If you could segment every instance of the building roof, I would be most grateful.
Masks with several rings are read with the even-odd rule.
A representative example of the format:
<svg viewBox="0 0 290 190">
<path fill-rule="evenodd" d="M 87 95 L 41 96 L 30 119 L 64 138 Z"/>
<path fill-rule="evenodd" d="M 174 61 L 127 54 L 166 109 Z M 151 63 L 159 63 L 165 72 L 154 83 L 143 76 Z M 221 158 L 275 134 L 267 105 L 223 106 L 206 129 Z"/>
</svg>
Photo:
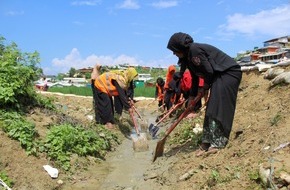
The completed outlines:
<svg viewBox="0 0 290 190">
<path fill-rule="evenodd" d="M 276 38 L 271 39 L 264 42 L 265 43 L 276 41 L 280 40 L 278 39 L 286 38 L 290 38 L 289 34 L 288 36 L 284 36 Z"/>
</svg>

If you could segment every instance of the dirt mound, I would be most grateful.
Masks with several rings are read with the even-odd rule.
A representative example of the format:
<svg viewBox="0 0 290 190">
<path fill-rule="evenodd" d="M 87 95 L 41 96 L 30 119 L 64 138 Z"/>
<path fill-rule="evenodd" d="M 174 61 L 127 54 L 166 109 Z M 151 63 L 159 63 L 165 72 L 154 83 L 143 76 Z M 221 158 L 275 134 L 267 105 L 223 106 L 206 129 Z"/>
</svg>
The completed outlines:
<svg viewBox="0 0 290 190">
<path fill-rule="evenodd" d="M 176 161 L 171 163 L 172 167 L 167 172 L 163 171 L 156 171 L 165 184 L 172 189 L 257 189 L 261 188 L 259 180 L 259 169 L 262 167 L 267 169 L 272 168 L 272 182 L 277 184 L 279 180 L 280 171 L 285 171 L 290 172 L 290 147 L 288 146 L 278 151 L 273 152 L 274 149 L 283 143 L 290 142 L 290 119 L 289 115 L 290 105 L 290 86 L 281 85 L 271 89 L 268 88 L 270 82 L 264 79 L 262 73 L 256 72 L 244 73 L 238 97 L 237 106 L 232 133 L 228 146 L 216 154 L 205 157 L 196 157 L 194 153 L 194 149 L 187 148 L 179 149 L 179 152 L 172 156 L 177 157 Z M 160 159 L 157 164 L 162 164 L 164 160 Z M 171 158 L 164 158 L 169 160 Z"/>
<path fill-rule="evenodd" d="M 290 147 L 288 146 L 276 151 L 272 151 L 283 143 L 290 141 L 290 119 L 289 115 L 290 105 L 290 85 L 278 85 L 270 89 L 269 85 L 270 81 L 263 78 L 263 73 L 252 71 L 248 73 L 244 73 L 238 96 L 237 106 L 233 128 L 228 146 L 216 154 L 203 157 L 195 157 L 195 148 L 191 146 L 192 142 L 179 143 L 171 146 L 166 142 L 165 155 L 152 164 L 143 166 L 145 169 L 142 180 L 135 184 L 136 189 L 217 189 L 262 189 L 259 180 L 259 170 L 261 166 L 266 169 L 271 169 L 272 173 L 271 178 L 273 183 L 277 184 L 281 170 L 290 173 Z M 70 175 L 60 175 L 60 179 L 52 180 L 42 167 L 50 162 L 44 157 L 27 156 L 17 141 L 9 139 L 5 133 L 0 132 L 0 170 L 5 170 L 8 175 L 15 183 L 13 189 L 96 189 L 97 185 L 102 183 L 105 175 L 97 175 L 92 169 L 96 170 L 98 163 L 92 163 L 87 171 L 77 171 Z M 75 119 L 84 122 L 89 122 L 93 114 L 92 105 L 92 98 L 45 94 L 54 98 L 58 108 Z M 46 131 L 44 127 L 56 120 L 55 116 L 40 110 L 36 110 L 28 115 L 28 119 L 36 124 L 40 136 L 44 136 Z M 157 101 L 151 104 L 153 99 L 136 101 L 136 106 L 142 114 L 146 112 L 151 118 L 156 116 Z M 112 189 L 122 189 L 122 187 L 116 187 Z M 94 179 L 93 183 L 87 179 Z"/>
</svg>

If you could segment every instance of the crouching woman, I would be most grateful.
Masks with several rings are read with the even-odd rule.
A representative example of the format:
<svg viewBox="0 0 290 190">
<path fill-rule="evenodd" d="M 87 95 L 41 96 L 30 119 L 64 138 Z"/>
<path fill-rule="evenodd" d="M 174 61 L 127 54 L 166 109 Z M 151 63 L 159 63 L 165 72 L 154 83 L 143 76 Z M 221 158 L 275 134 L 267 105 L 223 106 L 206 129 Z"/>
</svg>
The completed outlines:
<svg viewBox="0 0 290 190">
<path fill-rule="evenodd" d="M 112 72 L 106 72 L 99 76 L 95 80 L 94 85 L 96 92 L 96 108 L 97 106 L 96 121 L 97 123 L 105 125 L 109 129 L 113 129 L 114 119 L 114 110 L 113 101 L 112 97 L 119 97 L 124 109 L 130 112 L 134 111 L 130 107 L 129 100 L 127 96 L 125 91 L 128 87 L 128 85 L 138 74 L 134 68 L 130 68 L 126 70 L 126 75 L 122 76 Z"/>
</svg>

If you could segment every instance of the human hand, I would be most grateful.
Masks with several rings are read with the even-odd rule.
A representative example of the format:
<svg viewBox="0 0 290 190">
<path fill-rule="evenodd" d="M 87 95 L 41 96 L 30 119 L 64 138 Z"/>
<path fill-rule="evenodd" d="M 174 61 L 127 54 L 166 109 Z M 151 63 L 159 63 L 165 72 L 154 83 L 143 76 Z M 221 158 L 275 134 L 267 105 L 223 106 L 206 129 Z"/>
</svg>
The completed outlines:
<svg viewBox="0 0 290 190">
<path fill-rule="evenodd" d="M 178 100 L 178 103 L 184 102 L 185 99 L 182 97 Z"/>
<path fill-rule="evenodd" d="M 205 89 L 203 88 L 198 88 L 198 94 L 201 94 L 202 97 L 205 93 Z"/>
<path fill-rule="evenodd" d="M 128 109 L 129 114 L 131 114 L 135 111 L 131 108 Z"/>
<path fill-rule="evenodd" d="M 192 106 L 194 103 L 194 101 L 195 97 L 193 96 L 189 96 L 188 101 L 188 106 Z"/>
</svg>

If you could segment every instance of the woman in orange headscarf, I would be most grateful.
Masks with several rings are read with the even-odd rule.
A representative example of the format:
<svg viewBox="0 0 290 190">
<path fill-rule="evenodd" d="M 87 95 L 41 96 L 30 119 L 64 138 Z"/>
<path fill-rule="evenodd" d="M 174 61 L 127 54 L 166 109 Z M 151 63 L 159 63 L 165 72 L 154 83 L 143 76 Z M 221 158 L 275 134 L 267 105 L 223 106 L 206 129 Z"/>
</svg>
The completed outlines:
<svg viewBox="0 0 290 190">
<path fill-rule="evenodd" d="M 171 99 L 172 95 L 173 89 L 172 90 L 169 86 L 169 84 L 173 79 L 174 74 L 176 71 L 176 69 L 174 65 L 170 65 L 168 68 L 168 70 L 166 75 L 166 79 L 164 87 L 165 92 L 164 101 L 165 106 L 168 111 L 172 106 L 172 97 Z"/>
</svg>

